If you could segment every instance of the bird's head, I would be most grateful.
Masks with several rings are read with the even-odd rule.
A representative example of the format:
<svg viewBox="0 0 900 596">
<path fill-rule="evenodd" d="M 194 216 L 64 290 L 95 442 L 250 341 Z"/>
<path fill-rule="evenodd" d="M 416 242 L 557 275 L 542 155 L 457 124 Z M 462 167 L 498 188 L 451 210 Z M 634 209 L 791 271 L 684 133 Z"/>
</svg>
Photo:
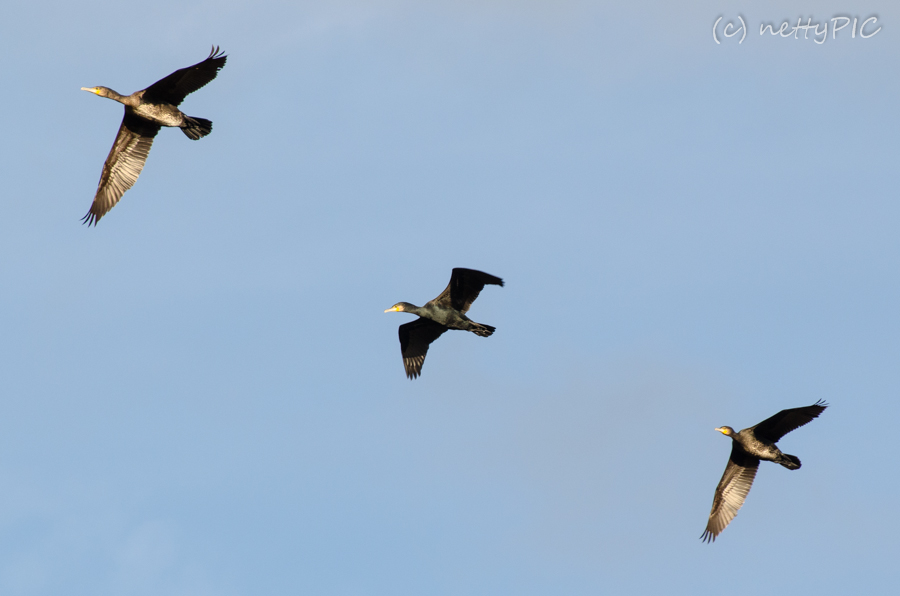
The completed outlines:
<svg viewBox="0 0 900 596">
<path fill-rule="evenodd" d="M 410 310 L 411 304 L 404 302 L 399 302 L 390 308 L 385 310 L 384 313 L 391 312 L 402 312 Z"/>
<path fill-rule="evenodd" d="M 736 433 L 735 432 L 731 427 L 727 426 L 723 426 L 715 429 L 717 431 L 727 436 L 732 436 Z"/>
<path fill-rule="evenodd" d="M 102 86 L 94 87 L 89 88 L 85 87 L 82 87 L 81 90 L 90 92 L 102 97 L 108 97 L 110 89 Z"/>
</svg>

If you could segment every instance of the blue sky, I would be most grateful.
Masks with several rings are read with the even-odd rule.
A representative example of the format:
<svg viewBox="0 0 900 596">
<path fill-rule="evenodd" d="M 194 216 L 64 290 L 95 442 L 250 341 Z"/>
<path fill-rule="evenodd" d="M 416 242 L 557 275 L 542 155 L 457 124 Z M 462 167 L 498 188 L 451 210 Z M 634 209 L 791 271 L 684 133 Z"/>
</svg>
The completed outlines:
<svg viewBox="0 0 900 596">
<path fill-rule="evenodd" d="M 6 84 L 1 171 L 6 186 L 1 236 L 0 593 L 7 595 L 356 595 L 756 593 L 761 585 L 792 594 L 890 593 L 897 581 L 898 475 L 894 459 L 900 346 L 897 172 L 899 10 L 890 2 L 634 2 L 623 5 L 598 2 L 161 2 L 16 3 L 0 10 L 0 72 Z M 214 121 L 214 133 L 197 142 L 163 129 L 138 182 L 95 229 L 81 225 L 123 113 L 121 106 L 78 90 L 100 84 L 128 94 L 205 57 L 214 43 L 230 55 L 218 78 L 181 104 L 185 113 Z M 731 445 L 713 427 L 748 427 L 783 409 L 821 400 L 832 405 L 820 418 L 779 443 L 804 462 L 799 472 L 764 463 L 744 508 L 713 546 L 699 542 Z M 449 332 L 433 345 L 419 380 L 404 377 L 396 327 L 412 317 L 381 312 L 399 300 L 422 304 L 444 289 L 453 266 L 480 269 L 504 278 L 507 286 L 485 288 L 469 315 L 498 329 L 491 338 Z M 824 42 L 758 36 L 759 24 L 840 16 L 877 17 L 883 29 L 869 40 L 840 33 Z M 742 15 L 750 26 L 746 40 L 712 41 L 712 23 Z"/>
</svg>

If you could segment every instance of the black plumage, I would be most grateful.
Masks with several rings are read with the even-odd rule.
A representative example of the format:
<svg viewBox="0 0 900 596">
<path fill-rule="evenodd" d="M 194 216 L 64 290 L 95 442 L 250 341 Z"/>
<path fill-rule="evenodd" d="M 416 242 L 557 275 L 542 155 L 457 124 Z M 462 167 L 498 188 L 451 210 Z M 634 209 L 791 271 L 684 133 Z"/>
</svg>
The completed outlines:
<svg viewBox="0 0 900 596">
<path fill-rule="evenodd" d="M 421 307 L 405 302 L 398 303 L 384 312 L 407 312 L 418 315 L 419 319 L 399 326 L 399 337 L 407 378 L 414 379 L 420 375 L 429 345 L 449 329 L 466 330 L 483 337 L 489 336 L 495 331 L 494 327 L 474 322 L 465 315 L 486 284 L 504 286 L 502 279 L 480 271 L 454 267 L 448 286 L 441 294 Z"/>
<path fill-rule="evenodd" d="M 212 122 L 206 119 L 190 117 L 181 112 L 177 107 L 187 95 L 201 88 L 214 79 L 228 58 L 215 46 L 206 60 L 176 71 L 147 88 L 125 97 L 106 87 L 81 88 L 100 96 L 112 99 L 125 105 L 125 114 L 113 146 L 104 164 L 97 191 L 90 209 L 82 221 L 94 226 L 121 198 L 125 191 L 132 187 L 140 174 L 148 156 L 154 138 L 162 126 L 179 127 L 191 140 L 198 140 L 212 131 Z"/>
<path fill-rule="evenodd" d="M 784 410 L 752 427 L 736 432 L 730 427 L 725 426 L 714 429 L 733 439 L 731 454 L 724 473 L 716 489 L 713 503 L 706 529 L 701 537 L 704 542 L 712 542 L 729 524 L 743 504 L 751 487 L 761 460 L 772 461 L 792 470 L 798 469 L 802 466 L 798 457 L 781 452 L 774 444 L 786 434 L 806 424 L 821 414 L 828 405 L 821 400 L 810 406 Z"/>
</svg>

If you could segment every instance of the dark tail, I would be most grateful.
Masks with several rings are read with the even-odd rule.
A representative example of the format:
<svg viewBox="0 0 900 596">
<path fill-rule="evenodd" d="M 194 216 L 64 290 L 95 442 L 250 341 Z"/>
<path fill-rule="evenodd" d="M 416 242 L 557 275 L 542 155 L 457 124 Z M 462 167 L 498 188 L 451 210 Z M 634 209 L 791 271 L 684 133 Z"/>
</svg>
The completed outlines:
<svg viewBox="0 0 900 596">
<path fill-rule="evenodd" d="M 209 120 L 201 118 L 193 118 L 185 115 L 185 123 L 182 127 L 184 134 L 193 140 L 197 140 L 211 133 L 212 129 L 212 122 Z"/>
<path fill-rule="evenodd" d="M 801 468 L 801 463 L 799 459 L 795 456 L 787 454 L 782 454 L 782 456 L 775 462 L 780 464 L 790 470 L 795 470 Z"/>
<path fill-rule="evenodd" d="M 468 330 L 471 331 L 477 335 L 483 337 L 487 337 L 493 334 L 495 330 L 495 327 L 487 325 L 471 322 Z"/>
</svg>

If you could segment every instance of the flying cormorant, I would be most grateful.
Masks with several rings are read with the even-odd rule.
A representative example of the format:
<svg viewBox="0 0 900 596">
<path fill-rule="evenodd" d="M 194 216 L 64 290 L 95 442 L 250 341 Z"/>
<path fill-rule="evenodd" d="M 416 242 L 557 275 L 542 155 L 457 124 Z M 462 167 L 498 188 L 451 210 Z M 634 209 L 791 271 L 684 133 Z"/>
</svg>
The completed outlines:
<svg viewBox="0 0 900 596">
<path fill-rule="evenodd" d="M 795 470 L 801 468 L 801 461 L 795 456 L 783 453 L 775 445 L 784 435 L 808 423 L 820 415 L 828 405 L 820 399 L 814 405 L 784 410 L 752 427 L 736 432 L 728 425 L 714 429 L 733 439 L 731 454 L 724 473 L 716 489 L 713 504 L 706 529 L 701 538 L 704 542 L 712 542 L 729 524 L 745 501 L 757 471 L 760 460 L 771 461 L 780 464 L 790 470 Z"/>
<path fill-rule="evenodd" d="M 448 286 L 441 294 L 421 307 L 405 302 L 399 302 L 384 312 L 407 312 L 418 315 L 419 319 L 399 326 L 399 337 L 407 378 L 414 379 L 420 375 L 423 364 L 429 345 L 448 329 L 453 329 L 470 331 L 481 337 L 488 337 L 496 330 L 493 326 L 476 323 L 464 315 L 486 284 L 504 286 L 502 279 L 480 271 L 462 268 L 454 268 Z"/>
<path fill-rule="evenodd" d="M 94 226 L 121 198 L 125 191 L 134 185 L 145 163 L 154 138 L 162 126 L 180 127 L 187 137 L 196 141 L 212 131 L 212 122 L 206 119 L 189 117 L 176 108 L 187 95 L 201 88 L 214 79 L 219 71 L 225 64 L 227 57 L 214 47 L 207 59 L 197 64 L 176 71 L 145 89 L 125 97 L 106 87 L 81 88 L 100 96 L 112 99 L 125 105 L 125 114 L 113 146 L 104 164 L 98 188 L 91 207 L 82 221 Z"/>
</svg>

